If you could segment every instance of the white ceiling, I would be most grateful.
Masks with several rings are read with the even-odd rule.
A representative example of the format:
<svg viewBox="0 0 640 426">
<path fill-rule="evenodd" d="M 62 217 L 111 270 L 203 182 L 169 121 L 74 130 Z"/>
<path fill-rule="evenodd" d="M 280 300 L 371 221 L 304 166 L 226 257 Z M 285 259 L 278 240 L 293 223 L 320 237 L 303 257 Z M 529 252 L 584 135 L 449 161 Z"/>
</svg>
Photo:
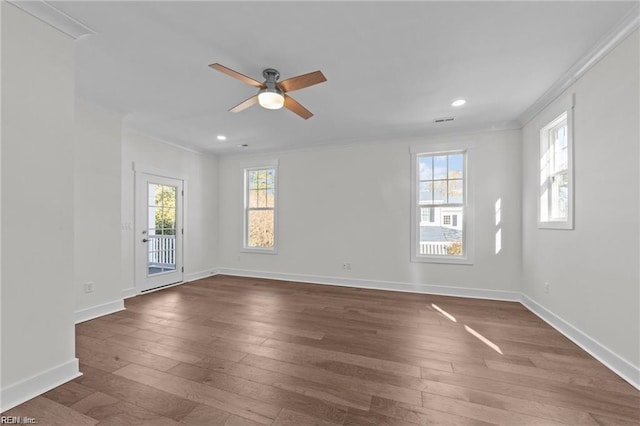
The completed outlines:
<svg viewBox="0 0 640 426">
<path fill-rule="evenodd" d="M 577 61 L 611 30 L 637 2 L 586 1 L 550 2 L 262 2 L 114 2 L 76 1 L 53 3 L 56 7 L 95 30 L 96 34 L 79 39 L 76 64 L 77 96 L 125 114 L 124 127 L 196 150 L 220 154 L 237 153 L 239 144 L 250 145 L 242 152 L 293 149 L 321 145 L 519 126 L 517 119 Z M 316 115 L 307 121 L 286 110 L 269 111 L 256 106 L 237 114 L 226 111 L 256 93 L 255 89 L 207 67 L 216 61 L 261 81 L 262 70 L 270 66 L 279 70 L 282 79 L 321 69 L 329 81 L 294 93 L 293 97 Z M 459 97 L 468 98 L 467 106 L 452 108 L 450 102 Z M 433 119 L 455 115 L 455 122 L 435 125 Z M 229 137 L 224 143 L 215 139 L 219 133 Z"/>
</svg>

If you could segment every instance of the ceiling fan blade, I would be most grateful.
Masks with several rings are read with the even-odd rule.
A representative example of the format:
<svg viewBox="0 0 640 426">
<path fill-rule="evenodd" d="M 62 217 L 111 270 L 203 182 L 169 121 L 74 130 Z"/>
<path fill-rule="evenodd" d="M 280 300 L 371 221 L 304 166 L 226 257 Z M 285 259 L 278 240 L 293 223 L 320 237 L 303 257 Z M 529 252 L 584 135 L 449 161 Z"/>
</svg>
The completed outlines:
<svg viewBox="0 0 640 426">
<path fill-rule="evenodd" d="M 284 106 L 291 111 L 295 113 L 301 117 L 306 120 L 313 116 L 313 114 L 303 106 L 291 97 L 285 94 L 285 99 Z"/>
<path fill-rule="evenodd" d="M 327 81 L 326 77 L 322 74 L 321 70 L 309 73 L 290 78 L 277 83 L 277 86 L 285 92 L 290 92 L 308 87 L 317 84 Z"/>
<path fill-rule="evenodd" d="M 258 95 L 254 95 L 229 110 L 231 112 L 240 112 L 258 103 Z"/>
<path fill-rule="evenodd" d="M 239 80 L 245 83 L 258 88 L 264 88 L 265 86 L 264 84 L 247 76 L 229 68 L 222 65 L 218 63 L 215 63 L 208 66 L 212 68 Z"/>
</svg>

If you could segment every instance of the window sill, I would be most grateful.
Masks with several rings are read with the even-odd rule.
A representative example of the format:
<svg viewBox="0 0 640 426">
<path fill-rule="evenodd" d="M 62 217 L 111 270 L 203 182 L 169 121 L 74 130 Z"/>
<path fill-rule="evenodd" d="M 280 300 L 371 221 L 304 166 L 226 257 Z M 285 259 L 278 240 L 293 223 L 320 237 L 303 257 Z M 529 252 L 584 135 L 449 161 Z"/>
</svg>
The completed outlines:
<svg viewBox="0 0 640 426">
<path fill-rule="evenodd" d="M 245 247 L 240 250 L 241 253 L 263 254 L 269 254 L 273 255 L 277 254 L 277 250 L 275 248 L 273 249 L 252 248 L 249 248 Z"/>
<path fill-rule="evenodd" d="M 548 222 L 538 222 L 538 229 L 561 230 L 573 230 L 573 223 L 566 221 L 550 221 Z"/>
<path fill-rule="evenodd" d="M 411 262 L 418 263 L 448 264 L 467 265 L 473 265 L 473 260 L 465 257 L 457 257 L 431 256 L 414 256 L 411 258 Z"/>
</svg>

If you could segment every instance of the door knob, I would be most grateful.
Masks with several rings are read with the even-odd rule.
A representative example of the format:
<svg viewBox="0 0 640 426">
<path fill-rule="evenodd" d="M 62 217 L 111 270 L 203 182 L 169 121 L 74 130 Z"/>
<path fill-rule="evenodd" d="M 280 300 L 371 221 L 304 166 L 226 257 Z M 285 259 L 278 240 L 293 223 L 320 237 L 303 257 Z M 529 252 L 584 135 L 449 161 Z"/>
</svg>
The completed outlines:
<svg viewBox="0 0 640 426">
<path fill-rule="evenodd" d="M 141 240 L 143 241 L 142 242 L 146 243 L 147 242 L 151 240 L 145 238 Z"/>
</svg>

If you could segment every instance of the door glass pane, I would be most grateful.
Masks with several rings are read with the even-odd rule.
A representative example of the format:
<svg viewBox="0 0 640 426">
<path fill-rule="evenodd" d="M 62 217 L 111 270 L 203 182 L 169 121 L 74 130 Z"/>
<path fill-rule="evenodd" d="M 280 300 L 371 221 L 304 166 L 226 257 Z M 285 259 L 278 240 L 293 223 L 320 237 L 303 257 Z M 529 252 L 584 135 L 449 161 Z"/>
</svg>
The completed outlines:
<svg viewBox="0 0 640 426">
<path fill-rule="evenodd" d="M 148 198 L 149 202 L 148 211 L 147 246 L 147 263 L 148 275 L 152 275 L 176 270 L 176 243 L 175 239 L 176 231 L 176 205 L 177 187 L 173 186 L 149 183 L 148 186 Z"/>
</svg>

